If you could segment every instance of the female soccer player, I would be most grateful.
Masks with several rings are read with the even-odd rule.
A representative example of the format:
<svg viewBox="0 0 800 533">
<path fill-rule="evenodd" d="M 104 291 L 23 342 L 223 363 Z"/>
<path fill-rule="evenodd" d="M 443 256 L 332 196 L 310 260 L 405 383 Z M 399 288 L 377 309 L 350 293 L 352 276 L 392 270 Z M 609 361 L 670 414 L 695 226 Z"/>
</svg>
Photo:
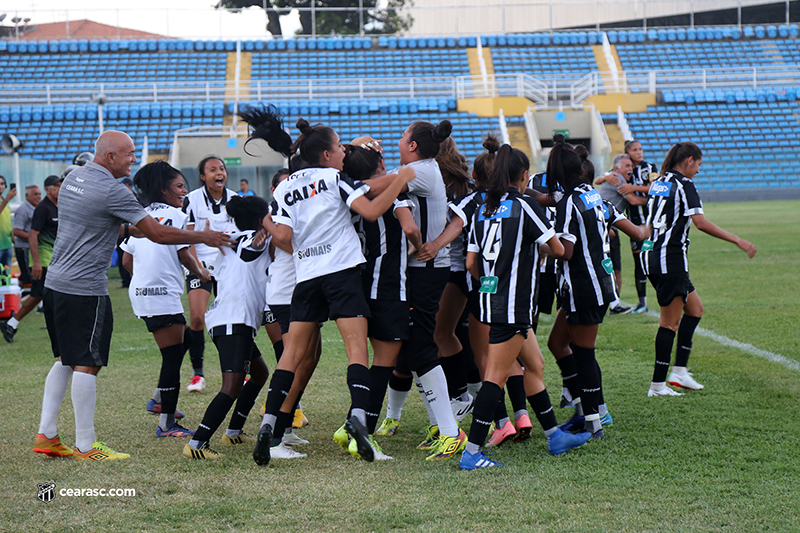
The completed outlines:
<svg viewBox="0 0 800 533">
<path fill-rule="evenodd" d="M 215 264 L 218 292 L 213 304 L 205 316 L 205 322 L 211 337 L 219 352 L 222 380 L 221 390 L 210 403 L 200 424 L 193 437 L 183 449 L 183 456 L 193 459 L 218 459 L 222 456 L 209 446 L 209 441 L 236 401 L 236 405 L 228 427 L 222 439 L 223 444 L 232 445 L 255 442 L 241 430 L 268 376 L 268 369 L 254 341 L 257 332 L 261 325 L 265 299 L 266 272 L 271 260 L 263 232 L 257 232 L 262 228 L 261 221 L 269 212 L 269 206 L 265 200 L 255 196 L 246 197 L 232 196 L 227 203 L 227 210 L 240 231 L 232 234 L 238 243 L 234 250 L 224 250 Z M 249 373 L 250 379 L 243 385 L 244 379 Z"/>
<path fill-rule="evenodd" d="M 375 455 L 366 430 L 366 412 L 369 402 L 369 381 L 367 338 L 369 308 L 363 293 L 359 265 L 365 261 L 359 241 L 350 219 L 350 209 L 373 221 L 388 210 L 405 184 L 415 176 L 412 169 L 403 169 L 381 194 L 371 200 L 365 196 L 370 186 L 353 180 L 342 173 L 345 151 L 335 130 L 322 125 L 312 126 L 301 118 L 296 124 L 301 133 L 294 144 L 273 110 L 265 110 L 257 115 L 250 113 L 251 137 L 266 139 L 273 148 L 289 157 L 298 152 L 308 167 L 295 172 L 274 190 L 279 211 L 275 218 L 265 217 L 263 223 L 277 244 L 290 244 L 294 253 L 297 281 L 292 297 L 290 326 L 286 338 L 284 352 L 271 381 L 266 410 L 253 454 L 256 464 L 267 464 L 270 459 L 270 443 L 281 406 L 292 385 L 296 369 L 308 351 L 308 342 L 319 322 L 331 319 L 336 320 L 348 358 L 347 380 L 351 395 L 352 414 L 345 424 L 346 431 L 357 441 L 357 451 L 364 460 L 372 461 Z"/>
<path fill-rule="evenodd" d="M 224 162 L 217 156 L 209 156 L 200 161 L 198 168 L 201 183 L 201 187 L 189 193 L 184 202 L 183 210 L 189 217 L 186 229 L 199 231 L 203 230 L 208 222 L 211 229 L 226 233 L 236 231 L 236 227 L 226 212 L 227 202 L 238 193 L 226 188 L 227 173 Z M 203 281 L 188 273 L 186 280 L 190 314 L 189 341 L 189 351 L 194 373 L 187 390 L 194 392 L 202 391 L 205 387 L 203 368 L 203 358 L 205 339 L 205 326 L 204 319 L 211 293 L 215 290 L 213 280 Z M 215 264 L 219 251 L 202 244 L 194 245 L 193 253 L 199 262 L 213 274 Z"/>
<path fill-rule="evenodd" d="M 752 258 L 758 252 L 753 244 L 716 226 L 705 218 L 701 201 L 692 180 L 697 173 L 702 162 L 702 151 L 695 143 L 685 142 L 673 145 L 662 164 L 662 175 L 651 184 L 647 223 L 652 229 L 652 238 L 644 243 L 641 254 L 642 268 L 656 291 L 661 312 L 659 326 L 655 341 L 656 358 L 653 378 L 647 396 L 674 396 L 682 394 L 667 387 L 665 381 L 672 385 L 691 390 L 700 390 L 705 388 L 696 381 L 687 369 L 693 334 L 703 314 L 703 304 L 689 278 L 687 253 L 689 245 L 688 233 L 692 224 L 702 231 L 716 238 L 734 243 Z M 678 343 L 675 365 L 667 378 L 676 331 Z"/>
<path fill-rule="evenodd" d="M 591 435 L 586 433 L 572 434 L 559 430 L 543 380 L 543 358 L 535 335 L 531 331 L 540 245 L 546 244 L 548 254 L 558 257 L 564 254 L 564 248 L 549 223 L 542 207 L 534 199 L 522 195 L 529 181 L 529 159 L 520 151 L 505 144 L 499 149 L 486 194 L 486 200 L 473 217 L 468 246 L 467 267 L 480 284 L 479 293 L 481 320 L 490 325 L 489 349 L 483 383 L 475 404 L 468 442 L 461 459 L 460 468 L 468 470 L 502 465 L 487 458 L 480 450 L 486 438 L 497 404 L 502 398 L 502 388 L 516 359 L 520 359 L 525 368 L 526 390 L 529 394 L 528 398 L 548 438 L 548 446 L 551 453 L 558 454 L 585 443 Z"/>
<path fill-rule="evenodd" d="M 210 272 L 201 266 L 189 251 L 189 245 L 161 245 L 144 238 L 129 238 L 120 246 L 124 252 L 122 263 L 132 275 L 129 291 L 130 301 L 135 315 L 144 320 L 146 326 L 153 335 L 162 355 L 162 364 L 157 389 L 160 399 L 160 419 L 156 432 L 156 437 L 184 437 L 193 435 L 192 431 L 179 425 L 176 421 L 176 409 L 180 388 L 180 370 L 185 351 L 183 342 L 186 322 L 181 301 L 183 290 L 183 277 L 181 263 L 198 279 L 205 281 L 210 279 Z M 181 210 L 184 198 L 187 192 L 183 174 L 165 162 L 159 161 L 143 166 L 134 176 L 133 183 L 148 214 L 161 224 L 185 229 L 187 217 Z"/>
</svg>

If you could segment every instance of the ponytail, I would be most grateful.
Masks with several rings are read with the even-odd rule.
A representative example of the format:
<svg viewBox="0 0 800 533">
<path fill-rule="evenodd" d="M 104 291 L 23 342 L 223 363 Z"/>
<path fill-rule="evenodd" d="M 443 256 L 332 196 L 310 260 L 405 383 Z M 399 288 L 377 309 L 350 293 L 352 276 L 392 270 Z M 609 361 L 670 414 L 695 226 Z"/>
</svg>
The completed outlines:
<svg viewBox="0 0 800 533">
<path fill-rule="evenodd" d="M 551 151 L 549 156 L 546 170 L 548 187 L 548 195 L 552 198 L 557 189 L 558 183 L 566 191 L 572 190 L 580 183 L 583 173 L 581 156 L 575 150 L 571 145 L 565 143 L 563 135 L 556 134 L 553 139 L 555 144 Z"/>
<path fill-rule="evenodd" d="M 475 176 L 475 181 L 480 185 L 484 185 L 488 182 L 489 178 L 493 171 L 497 151 L 499 150 L 500 144 L 496 135 L 489 133 L 483 143 L 483 146 L 487 151 L 478 155 L 474 161 L 473 168 Z"/>
<path fill-rule="evenodd" d="M 460 152 L 454 140 L 450 136 L 441 143 L 439 152 L 435 158 L 439 166 L 445 185 L 447 194 L 453 197 L 460 197 L 469 193 L 471 189 L 471 178 L 468 165 L 464 156 Z"/>
<path fill-rule="evenodd" d="M 444 120 L 435 126 L 429 122 L 421 121 L 414 122 L 410 127 L 410 135 L 409 142 L 417 142 L 417 151 L 421 159 L 428 159 L 436 157 L 439 152 L 440 146 L 443 141 L 449 137 L 452 131 L 452 123 L 448 120 Z"/>
<path fill-rule="evenodd" d="M 484 206 L 484 216 L 491 216 L 495 214 L 500 205 L 500 200 L 512 184 L 519 180 L 520 175 L 530 168 L 530 162 L 526 154 L 520 150 L 513 148 L 509 145 L 502 145 L 498 151 L 495 159 L 493 171 L 488 181 L 487 186 L 486 200 Z"/>
<path fill-rule="evenodd" d="M 662 175 L 668 171 L 673 169 L 682 162 L 691 157 L 697 160 L 702 158 L 702 151 L 696 144 L 689 142 L 682 142 L 674 145 L 667 154 L 662 165 L 661 172 Z"/>
<path fill-rule="evenodd" d="M 283 125 L 276 107 L 271 105 L 259 108 L 257 107 L 250 107 L 240 112 L 238 116 L 252 128 L 251 132 L 243 147 L 245 152 L 249 155 L 254 155 L 247 151 L 247 146 L 253 139 L 261 139 L 267 142 L 272 149 L 288 158 L 292 155 L 293 151 L 291 150 L 292 140 L 290 135 L 283 129 Z"/>
</svg>

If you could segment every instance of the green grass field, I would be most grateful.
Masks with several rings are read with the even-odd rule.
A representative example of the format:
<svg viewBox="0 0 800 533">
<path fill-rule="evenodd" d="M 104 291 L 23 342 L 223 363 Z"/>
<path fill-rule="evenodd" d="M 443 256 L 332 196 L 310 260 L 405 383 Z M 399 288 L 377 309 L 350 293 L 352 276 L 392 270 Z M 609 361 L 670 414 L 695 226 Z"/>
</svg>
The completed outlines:
<svg viewBox="0 0 800 533">
<path fill-rule="evenodd" d="M 646 398 L 652 371 L 656 316 L 611 316 L 600 328 L 597 353 L 603 372 L 605 396 L 615 422 L 604 439 L 557 457 L 550 456 L 540 428 L 527 442 L 503 444 L 493 457 L 508 464 L 504 468 L 473 472 L 458 471 L 457 460 L 432 464 L 416 448 L 426 423 L 418 395 L 410 394 L 398 434 L 378 440 L 395 461 L 370 464 L 347 456 L 331 440 L 349 404 L 341 339 L 332 323 L 325 326 L 322 362 L 302 401 L 311 424 L 299 432 L 312 443 L 299 449 L 310 454 L 307 459 L 271 463 L 266 469 L 253 464 L 250 449 L 221 450 L 226 456 L 218 462 L 191 462 L 180 455 L 184 440 L 155 440 L 156 418 L 143 409 L 156 383 L 161 358 L 150 334 L 131 314 L 127 294 L 110 282 L 116 320 L 110 366 L 99 374 L 96 422 L 98 438 L 133 456 L 130 460 L 92 464 L 46 458 L 30 451 L 38 425 L 43 384 L 52 360 L 41 314 L 25 319 L 14 344 L 0 343 L 0 395 L 4 411 L 0 421 L 0 477 L 5 487 L 0 503 L 0 530 L 5 531 L 377 531 L 632 531 L 800 531 L 800 415 L 800 372 L 696 335 L 690 368 L 707 389 L 677 398 Z M 753 261 L 733 246 L 693 230 L 689 270 L 706 308 L 701 328 L 800 362 L 800 343 L 795 330 L 800 313 L 798 271 L 800 260 L 800 201 L 706 205 L 706 216 L 726 229 L 754 242 L 760 251 Z M 220 384 L 216 350 L 209 341 L 206 353 L 207 391 L 199 394 L 182 394 L 178 408 L 187 413 L 186 425 L 194 429 Z M 134 498 L 58 497 L 47 505 L 37 500 L 37 483 L 52 481 L 60 488 L 134 488 Z M 67 445 L 74 443 L 74 423 L 69 393 L 60 414 L 60 432 Z M 554 403 L 560 392 L 558 368 L 545 348 L 546 380 Z M 623 300 L 634 301 L 631 257 L 624 253 Z M 256 339 L 271 369 L 275 367 L 265 334 Z M 551 321 L 546 316 L 538 335 L 544 346 Z M 256 413 L 245 428 L 254 435 L 260 422 Z M 183 372 L 184 386 L 191 375 L 187 357 Z M 559 411 L 560 423 L 572 413 Z M 650 307 L 657 306 L 650 288 Z"/>
</svg>

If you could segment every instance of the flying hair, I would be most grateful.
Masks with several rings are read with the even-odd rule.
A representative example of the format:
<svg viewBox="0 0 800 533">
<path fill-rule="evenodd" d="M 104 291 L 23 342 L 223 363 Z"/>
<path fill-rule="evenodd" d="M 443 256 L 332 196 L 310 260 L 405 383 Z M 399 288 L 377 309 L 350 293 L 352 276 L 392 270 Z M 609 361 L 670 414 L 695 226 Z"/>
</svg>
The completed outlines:
<svg viewBox="0 0 800 533">
<path fill-rule="evenodd" d="M 247 151 L 247 146 L 253 139 L 263 139 L 272 149 L 288 158 L 293 154 L 291 136 L 283 129 L 283 125 L 277 108 L 273 105 L 259 107 L 249 107 L 239 113 L 238 115 L 242 121 L 246 122 L 252 129 L 248 138 L 243 147 L 244 151 L 249 155 L 253 156 L 255 155 Z"/>
</svg>

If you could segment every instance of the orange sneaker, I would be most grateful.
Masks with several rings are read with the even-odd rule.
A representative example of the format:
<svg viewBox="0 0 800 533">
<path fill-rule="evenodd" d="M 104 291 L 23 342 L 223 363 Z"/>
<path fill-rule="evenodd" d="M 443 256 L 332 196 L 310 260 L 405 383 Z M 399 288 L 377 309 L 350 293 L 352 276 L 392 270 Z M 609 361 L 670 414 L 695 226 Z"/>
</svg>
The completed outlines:
<svg viewBox="0 0 800 533">
<path fill-rule="evenodd" d="M 529 438 L 531 434 L 532 430 L 532 424 L 529 415 L 523 413 L 519 418 L 515 420 L 516 434 L 513 440 L 520 441 L 525 440 Z"/>
<path fill-rule="evenodd" d="M 490 435 L 485 447 L 489 448 L 498 446 L 504 442 L 515 437 L 517 433 L 516 429 L 511 421 L 508 419 L 502 428 L 495 428 Z"/>
<path fill-rule="evenodd" d="M 78 448 L 75 448 L 74 453 L 74 459 L 81 461 L 85 460 L 94 461 L 98 461 L 113 460 L 126 459 L 130 458 L 130 454 L 121 453 L 113 450 L 103 443 L 95 441 L 91 450 L 85 453 L 81 452 Z"/>
<path fill-rule="evenodd" d="M 35 438 L 33 451 L 53 457 L 69 457 L 73 455 L 73 452 L 61 442 L 59 434 L 50 440 L 43 434 L 36 434 Z"/>
</svg>

